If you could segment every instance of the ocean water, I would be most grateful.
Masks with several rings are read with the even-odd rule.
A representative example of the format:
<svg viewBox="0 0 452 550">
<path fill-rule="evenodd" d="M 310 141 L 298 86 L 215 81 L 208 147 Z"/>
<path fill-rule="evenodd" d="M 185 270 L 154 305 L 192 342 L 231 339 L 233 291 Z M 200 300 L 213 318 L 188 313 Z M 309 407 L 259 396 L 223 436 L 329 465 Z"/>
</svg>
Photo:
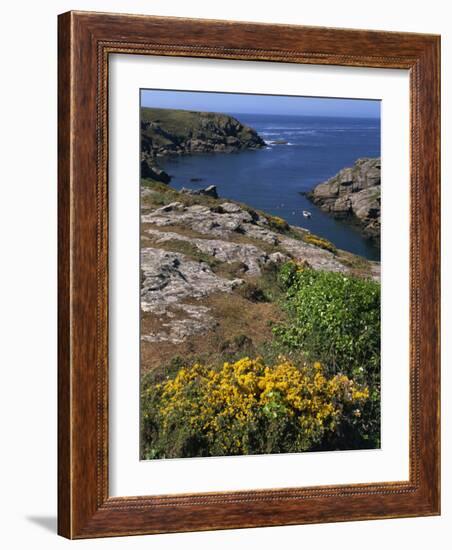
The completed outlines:
<svg viewBox="0 0 452 550">
<path fill-rule="evenodd" d="M 333 218 L 320 210 L 299 192 L 309 191 L 317 184 L 325 181 L 343 168 L 351 166 L 360 157 L 380 157 L 380 124 L 379 119 L 348 118 L 239 114 L 230 113 L 240 121 L 254 128 L 267 143 L 276 140 L 285 140 L 288 144 L 275 144 L 256 151 L 245 151 L 229 154 L 205 154 L 167 159 L 161 164 L 163 169 L 173 176 L 171 185 L 178 189 L 185 187 L 196 189 L 212 184 L 216 185 L 220 196 L 240 201 L 286 219 L 290 224 L 300 226 L 328 239 L 338 247 L 374 260 L 380 260 L 380 250 L 362 237 L 358 229 L 347 223 Z M 312 218 L 305 218 L 302 214 L 303 209 L 312 212 Z M 202 178 L 194 183 L 191 178 Z"/>
</svg>

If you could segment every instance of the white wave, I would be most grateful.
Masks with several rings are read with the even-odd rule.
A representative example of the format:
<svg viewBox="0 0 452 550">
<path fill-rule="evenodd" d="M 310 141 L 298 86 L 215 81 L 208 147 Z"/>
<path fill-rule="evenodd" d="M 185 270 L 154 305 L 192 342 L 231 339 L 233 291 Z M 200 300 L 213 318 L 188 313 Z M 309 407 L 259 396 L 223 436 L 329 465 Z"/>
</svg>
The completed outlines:
<svg viewBox="0 0 452 550">
<path fill-rule="evenodd" d="M 367 131 L 378 130 L 380 127 L 358 127 L 354 126 L 352 127 L 314 127 L 316 128 L 302 127 L 297 128 L 291 127 L 280 128 L 274 127 L 265 127 L 261 129 L 257 128 L 256 127 L 257 131 L 263 135 L 278 135 L 283 134 L 287 135 L 300 133 L 301 134 L 305 133 L 328 132 L 335 132 L 356 131 L 358 132 L 363 131 Z"/>
</svg>

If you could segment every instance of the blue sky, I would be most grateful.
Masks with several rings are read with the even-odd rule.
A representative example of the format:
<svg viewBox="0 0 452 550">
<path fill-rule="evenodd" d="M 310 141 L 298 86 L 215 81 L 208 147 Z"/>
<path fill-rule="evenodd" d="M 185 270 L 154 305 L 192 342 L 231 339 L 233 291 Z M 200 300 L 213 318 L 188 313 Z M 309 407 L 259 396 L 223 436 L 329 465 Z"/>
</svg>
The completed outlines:
<svg viewBox="0 0 452 550">
<path fill-rule="evenodd" d="M 293 96 L 277 96 L 265 95 L 175 91 L 157 90 L 141 90 L 141 102 L 142 106 L 218 112 L 233 114 L 266 114 L 295 115 L 379 118 L 381 101 L 377 100 L 355 99 L 320 98 Z"/>
</svg>

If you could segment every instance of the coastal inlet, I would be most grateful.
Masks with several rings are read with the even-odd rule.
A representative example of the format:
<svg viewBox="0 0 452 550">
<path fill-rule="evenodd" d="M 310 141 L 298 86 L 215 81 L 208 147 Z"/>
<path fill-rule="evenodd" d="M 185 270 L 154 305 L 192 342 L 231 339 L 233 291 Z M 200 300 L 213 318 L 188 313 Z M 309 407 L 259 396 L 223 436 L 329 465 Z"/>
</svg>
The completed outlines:
<svg viewBox="0 0 452 550">
<path fill-rule="evenodd" d="M 340 220 L 314 205 L 305 194 L 310 192 L 316 186 L 335 176 L 341 169 L 352 167 L 359 158 L 380 158 L 380 122 L 375 119 L 316 117 L 291 117 L 279 115 L 252 115 L 236 114 L 235 118 L 252 129 L 265 141 L 265 146 L 261 146 L 255 137 L 251 149 L 245 145 L 238 148 L 226 145 L 212 145 L 207 149 L 202 146 L 198 137 L 193 150 L 197 154 L 169 154 L 158 159 L 158 165 L 172 176 L 171 185 L 179 190 L 183 188 L 200 189 L 215 184 L 220 197 L 236 200 L 283 218 L 292 225 L 303 227 L 333 242 L 337 247 L 376 261 L 380 259 L 379 243 L 363 233 L 352 216 L 342 216 Z M 209 154 L 211 150 L 219 151 L 221 149 L 232 154 Z M 309 219 L 303 216 L 303 210 L 312 212 Z"/>
</svg>

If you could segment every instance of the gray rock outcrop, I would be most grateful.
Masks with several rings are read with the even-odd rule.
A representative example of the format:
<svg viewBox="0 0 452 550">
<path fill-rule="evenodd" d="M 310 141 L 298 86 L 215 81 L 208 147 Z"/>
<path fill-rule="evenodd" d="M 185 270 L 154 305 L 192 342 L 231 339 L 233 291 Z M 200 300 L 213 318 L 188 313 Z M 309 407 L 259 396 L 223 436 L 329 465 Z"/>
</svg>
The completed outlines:
<svg viewBox="0 0 452 550">
<path fill-rule="evenodd" d="M 199 203 L 183 202 L 186 198 L 183 193 L 171 191 L 171 196 L 179 199 L 159 207 L 144 208 L 141 215 L 143 244 L 141 251 L 141 308 L 144 315 L 153 320 L 149 329 L 142 334 L 142 340 L 149 343 L 162 342 L 181 343 L 193 336 L 197 336 L 216 330 L 219 321 L 218 314 L 211 305 L 210 296 L 238 292 L 263 276 L 266 269 L 293 259 L 314 269 L 339 272 L 346 274 L 354 267 L 342 262 L 339 254 L 306 241 L 310 234 L 307 230 L 287 225 L 284 229 L 275 229 L 273 217 L 231 201 L 209 200 L 199 195 Z M 154 192 L 159 197 L 159 189 L 154 190 L 150 187 L 142 187 L 143 199 L 150 200 Z M 369 276 L 379 279 L 379 264 L 369 262 Z"/>
<path fill-rule="evenodd" d="M 164 314 L 171 305 L 179 304 L 188 298 L 198 299 L 214 292 L 228 292 L 240 284 L 241 280 L 237 279 L 230 281 L 217 276 L 212 271 L 207 264 L 191 260 L 181 254 L 153 248 L 142 248 L 141 253 L 141 268 L 142 272 L 141 295 L 141 307 L 143 311 Z"/>
<path fill-rule="evenodd" d="M 151 159 L 142 159 L 140 167 L 141 169 L 141 178 L 149 178 L 155 181 L 167 184 L 169 184 L 171 180 L 171 176 L 167 174 L 164 170 L 160 169 Z"/>
<path fill-rule="evenodd" d="M 353 167 L 343 169 L 336 175 L 327 181 L 318 185 L 310 192 L 306 194 L 309 199 L 323 210 L 338 218 L 347 219 L 356 223 L 361 227 L 364 235 L 379 243 L 380 236 L 381 176 L 381 158 L 361 158 L 356 161 Z"/>
<path fill-rule="evenodd" d="M 251 249 L 256 259 L 260 254 L 264 256 L 264 251 L 257 252 L 248 245 L 235 243 L 234 248 L 229 241 L 240 235 L 258 241 L 262 241 L 263 245 L 277 246 L 290 257 L 300 260 L 307 260 L 314 269 L 343 272 L 349 271 L 336 257 L 332 252 L 313 245 L 291 236 L 279 233 L 271 229 L 266 218 L 232 203 L 224 203 L 218 207 L 214 206 L 198 205 L 186 206 L 179 202 L 174 202 L 157 209 L 147 214 L 142 214 L 142 222 L 151 224 L 156 227 L 182 227 L 206 236 L 215 237 L 215 246 L 211 242 L 203 245 L 203 251 L 209 254 L 209 249 L 216 246 L 217 254 L 221 254 L 227 257 L 233 247 L 235 257 L 249 258 Z M 191 242 L 200 247 L 199 240 L 190 238 Z"/>
<path fill-rule="evenodd" d="M 201 252 L 224 263 L 241 262 L 246 270 L 246 274 L 252 276 L 259 276 L 262 268 L 270 262 L 278 263 L 289 260 L 289 256 L 278 253 L 268 254 L 256 246 L 249 244 L 240 244 L 226 240 L 216 239 L 203 239 L 186 236 L 178 233 L 161 231 L 147 228 L 146 233 L 156 244 L 163 244 L 169 241 L 183 241 L 195 246 Z"/>
<path fill-rule="evenodd" d="M 185 187 L 180 190 L 181 193 L 192 195 L 202 195 L 209 196 L 213 198 L 218 198 L 218 196 L 217 187 L 214 185 L 210 185 L 205 188 L 197 190 L 190 189 Z"/>
<path fill-rule="evenodd" d="M 187 303 L 191 301 L 200 299 L 216 292 L 230 292 L 244 281 L 239 279 L 227 280 L 215 275 L 207 264 L 191 260 L 182 254 L 151 248 L 141 248 L 141 269 L 142 273 L 141 290 L 141 310 L 150 313 L 167 320 L 161 322 L 158 331 L 142 334 L 142 340 L 146 342 L 165 342 L 180 343 L 190 336 L 201 334 L 216 327 L 216 321 L 210 313 L 209 308 L 201 304 Z"/>
</svg>

